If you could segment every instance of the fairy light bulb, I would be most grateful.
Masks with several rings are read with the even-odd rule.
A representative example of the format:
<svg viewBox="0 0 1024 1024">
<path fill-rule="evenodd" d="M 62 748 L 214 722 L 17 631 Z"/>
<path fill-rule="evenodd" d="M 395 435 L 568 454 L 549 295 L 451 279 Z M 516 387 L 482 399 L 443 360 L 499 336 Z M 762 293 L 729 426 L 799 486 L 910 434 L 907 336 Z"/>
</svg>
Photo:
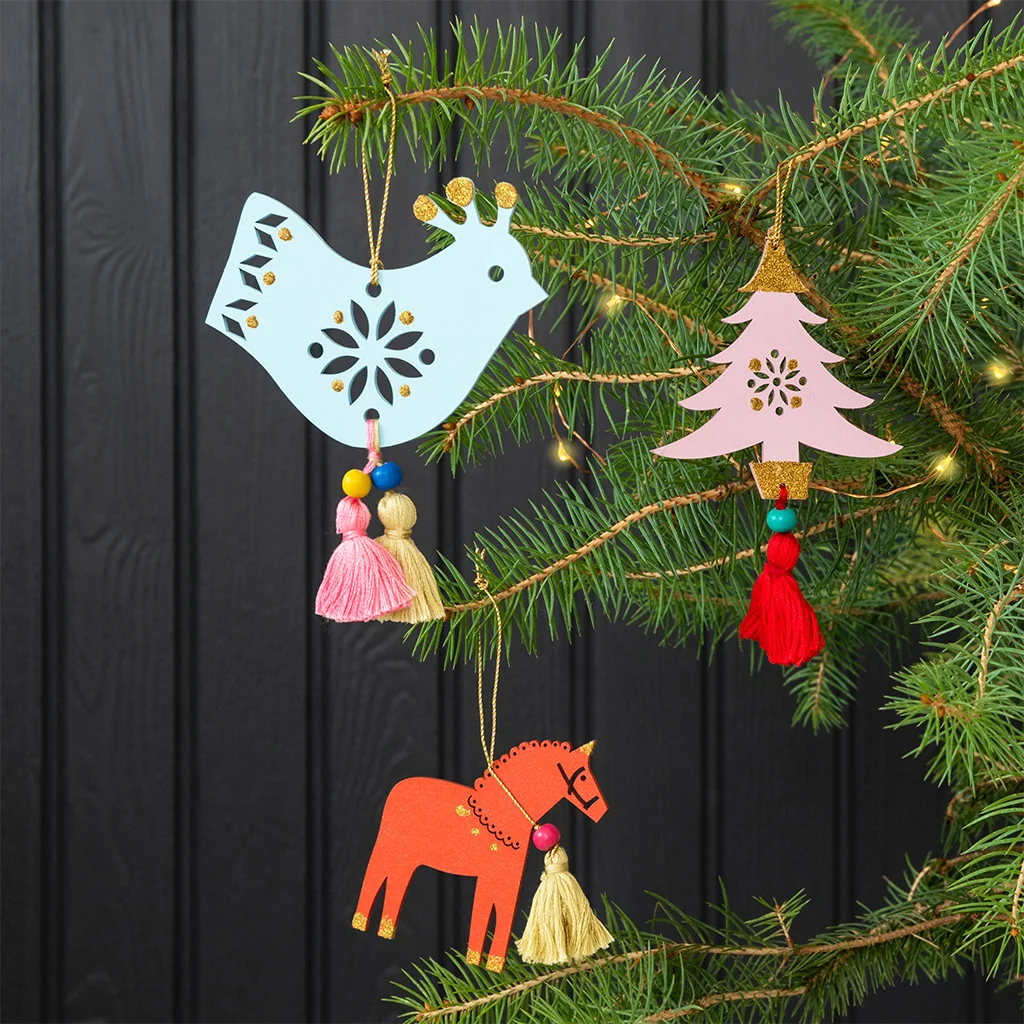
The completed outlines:
<svg viewBox="0 0 1024 1024">
<path fill-rule="evenodd" d="M 1008 382 L 1011 375 L 1010 369 L 1006 364 L 999 361 L 994 361 L 988 365 L 986 372 L 993 384 L 1000 384 Z"/>
<path fill-rule="evenodd" d="M 940 476 L 945 477 L 951 477 L 955 472 L 957 467 L 954 458 L 950 455 L 946 455 L 938 460 L 934 466 L 935 473 Z"/>
<path fill-rule="evenodd" d="M 620 310 L 624 303 L 623 298 L 617 294 L 610 294 L 603 303 L 601 310 L 602 314 L 606 316 L 615 316 Z"/>
<path fill-rule="evenodd" d="M 578 454 L 577 446 L 570 441 L 565 441 L 559 439 L 552 443 L 549 450 L 549 456 L 553 464 L 559 468 L 566 468 L 574 463 Z"/>
<path fill-rule="evenodd" d="M 738 196 L 744 194 L 744 189 L 742 185 L 734 182 L 727 182 L 722 184 L 722 189 Z"/>
</svg>

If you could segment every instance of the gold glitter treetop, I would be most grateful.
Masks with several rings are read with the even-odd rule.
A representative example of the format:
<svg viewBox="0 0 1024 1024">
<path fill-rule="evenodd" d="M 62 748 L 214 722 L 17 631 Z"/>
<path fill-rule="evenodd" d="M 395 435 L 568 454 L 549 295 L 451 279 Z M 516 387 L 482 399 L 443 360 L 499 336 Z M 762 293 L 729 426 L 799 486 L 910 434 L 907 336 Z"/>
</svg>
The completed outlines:
<svg viewBox="0 0 1024 1024">
<path fill-rule="evenodd" d="M 749 282 L 740 288 L 740 292 L 753 292 L 757 291 L 795 293 L 802 293 L 808 290 L 806 285 L 802 283 L 793 268 L 787 254 L 785 244 L 781 237 L 775 238 L 769 231 L 759 266 Z"/>
<path fill-rule="evenodd" d="M 785 195 L 792 169 L 788 164 L 783 178 L 781 164 L 776 170 L 776 205 L 774 223 L 768 230 L 760 263 L 752 278 L 738 290 L 742 292 L 753 292 L 802 293 L 808 290 L 796 274 L 788 257 L 782 234 L 782 221 Z"/>
</svg>

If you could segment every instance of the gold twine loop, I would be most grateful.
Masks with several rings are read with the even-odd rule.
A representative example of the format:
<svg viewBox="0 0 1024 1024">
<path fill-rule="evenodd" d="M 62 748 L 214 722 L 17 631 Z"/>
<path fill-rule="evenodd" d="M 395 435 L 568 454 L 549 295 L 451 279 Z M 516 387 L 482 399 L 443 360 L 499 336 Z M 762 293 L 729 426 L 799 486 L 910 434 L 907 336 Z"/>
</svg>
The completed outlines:
<svg viewBox="0 0 1024 1024">
<path fill-rule="evenodd" d="M 792 164 L 778 165 L 776 171 L 776 203 L 774 221 L 768 232 L 768 239 L 771 243 L 773 248 L 777 248 L 782 238 L 782 224 L 784 209 L 784 200 L 792 172 Z M 783 166 L 785 166 L 785 175 L 783 178 Z"/>
<path fill-rule="evenodd" d="M 393 81 L 388 62 L 390 50 L 371 51 L 379 71 L 382 83 L 388 96 L 391 111 L 388 145 L 388 154 L 382 203 L 378 229 L 375 237 L 374 233 L 366 150 L 369 136 L 369 128 L 364 136 L 361 155 L 362 171 L 370 255 L 369 266 L 371 274 L 371 282 L 375 287 L 379 282 L 379 272 L 383 267 L 380 256 L 385 221 L 393 172 L 395 147 L 396 143 L 397 101 L 391 87 Z"/>
<path fill-rule="evenodd" d="M 497 646 L 495 667 L 491 698 L 491 726 L 489 743 L 486 734 L 486 722 L 483 697 L 483 682 L 484 668 L 482 636 L 478 635 L 477 646 L 477 688 L 480 738 L 482 750 L 492 776 L 513 803 L 530 823 L 532 829 L 536 829 L 538 824 L 521 804 L 498 774 L 494 753 L 496 737 L 497 703 L 503 642 L 503 630 L 500 609 L 489 589 L 488 584 L 482 572 L 481 563 L 487 552 L 476 550 L 476 570 L 474 581 L 475 586 L 488 597 L 495 611 L 497 631 Z"/>
</svg>

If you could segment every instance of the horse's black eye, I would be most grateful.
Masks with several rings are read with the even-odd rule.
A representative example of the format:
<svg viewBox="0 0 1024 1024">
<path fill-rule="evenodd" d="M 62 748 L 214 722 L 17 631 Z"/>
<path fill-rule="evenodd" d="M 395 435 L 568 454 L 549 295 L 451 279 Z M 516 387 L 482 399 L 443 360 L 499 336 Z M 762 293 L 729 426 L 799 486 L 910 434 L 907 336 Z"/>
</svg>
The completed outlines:
<svg viewBox="0 0 1024 1024">
<path fill-rule="evenodd" d="M 587 780 L 587 776 L 585 774 L 581 774 L 579 778 L 580 783 L 581 782 L 585 782 Z"/>
</svg>

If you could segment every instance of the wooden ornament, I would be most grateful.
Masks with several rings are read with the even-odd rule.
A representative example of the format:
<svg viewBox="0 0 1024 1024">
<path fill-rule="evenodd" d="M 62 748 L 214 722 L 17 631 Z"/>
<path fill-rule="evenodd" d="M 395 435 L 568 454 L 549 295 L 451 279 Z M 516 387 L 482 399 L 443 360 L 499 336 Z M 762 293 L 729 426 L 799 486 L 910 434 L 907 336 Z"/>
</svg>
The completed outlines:
<svg viewBox="0 0 1024 1024">
<path fill-rule="evenodd" d="M 608 808 L 590 769 L 591 742 L 575 749 L 569 742 L 532 741 L 519 744 L 499 759 L 470 787 L 439 779 L 416 777 L 396 783 L 385 803 L 377 838 L 367 867 L 352 924 L 355 929 L 366 930 L 377 893 L 384 887 L 383 909 L 377 935 L 392 939 L 409 882 L 417 867 L 428 866 L 444 872 L 477 878 L 466 957 L 467 964 L 484 964 L 489 971 L 503 970 L 531 838 L 532 824 L 564 798 L 596 822 Z M 494 913 L 493 936 L 485 958 L 484 947 L 492 909 Z"/>
</svg>

